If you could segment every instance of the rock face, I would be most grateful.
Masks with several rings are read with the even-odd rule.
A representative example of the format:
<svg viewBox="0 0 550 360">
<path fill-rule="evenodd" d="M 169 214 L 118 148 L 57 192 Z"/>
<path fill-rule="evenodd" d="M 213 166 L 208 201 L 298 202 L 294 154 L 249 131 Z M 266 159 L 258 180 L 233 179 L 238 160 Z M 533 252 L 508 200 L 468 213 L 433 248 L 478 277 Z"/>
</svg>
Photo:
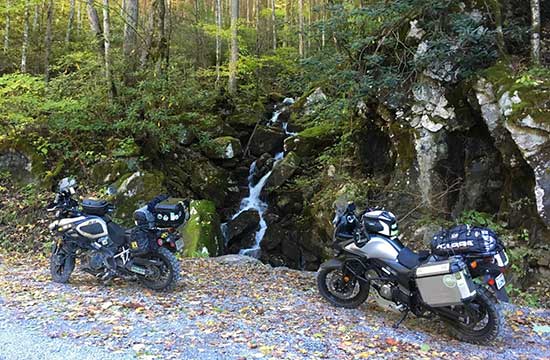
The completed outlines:
<svg viewBox="0 0 550 360">
<path fill-rule="evenodd" d="M 277 127 L 263 126 L 259 125 L 256 129 L 250 142 L 250 153 L 255 156 L 260 156 L 265 153 L 269 153 L 273 155 L 283 150 L 282 145 L 284 138 L 285 140 L 286 135 L 283 130 Z"/>
<path fill-rule="evenodd" d="M 547 118 L 534 119 L 534 115 L 529 114 L 529 106 L 520 113 L 516 115 L 513 110 L 513 105 L 522 104 L 522 92 L 515 91 L 512 97 L 508 91 L 504 91 L 498 100 L 492 84 L 486 78 L 480 78 L 475 86 L 477 100 L 481 108 L 483 119 L 487 125 L 496 144 L 503 157 L 510 167 L 514 168 L 518 164 L 516 147 L 519 151 L 520 155 L 532 169 L 535 179 L 535 185 L 533 190 L 536 203 L 537 212 L 541 219 L 550 230 L 550 174 L 548 170 L 550 166 L 550 126 Z"/>
<path fill-rule="evenodd" d="M 218 256 L 223 254 L 223 237 L 220 230 L 220 222 L 215 205 L 212 201 L 204 200 L 196 200 L 190 202 L 190 216 L 189 220 L 183 227 L 180 232 L 184 241 L 184 255 L 188 257 L 207 256 Z"/>
<path fill-rule="evenodd" d="M 238 253 L 240 249 L 251 248 L 255 243 L 255 235 L 259 228 L 260 217 L 257 211 L 252 209 L 241 212 L 235 219 L 229 220 L 224 226 L 223 232 L 228 253 Z"/>
</svg>

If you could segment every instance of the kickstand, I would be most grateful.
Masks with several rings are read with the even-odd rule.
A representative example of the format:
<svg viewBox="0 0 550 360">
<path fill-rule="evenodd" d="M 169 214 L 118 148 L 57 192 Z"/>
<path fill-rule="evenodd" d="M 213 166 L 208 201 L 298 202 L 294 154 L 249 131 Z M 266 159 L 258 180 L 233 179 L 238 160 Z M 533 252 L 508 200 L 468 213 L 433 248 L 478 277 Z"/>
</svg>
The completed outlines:
<svg viewBox="0 0 550 360">
<path fill-rule="evenodd" d="M 400 320 L 396 322 L 393 326 L 394 329 L 397 329 L 401 324 L 407 317 L 409 313 L 409 310 L 406 310 Z"/>
</svg>

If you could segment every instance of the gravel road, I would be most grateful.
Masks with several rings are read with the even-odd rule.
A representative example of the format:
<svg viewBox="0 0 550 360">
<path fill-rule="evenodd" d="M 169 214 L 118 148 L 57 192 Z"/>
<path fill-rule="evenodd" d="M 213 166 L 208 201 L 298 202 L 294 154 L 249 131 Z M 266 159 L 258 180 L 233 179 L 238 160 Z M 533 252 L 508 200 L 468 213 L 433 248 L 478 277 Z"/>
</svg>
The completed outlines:
<svg viewBox="0 0 550 360">
<path fill-rule="evenodd" d="M 279 268 L 275 269 L 256 263 L 229 263 L 216 259 L 191 259 L 182 261 L 183 280 L 173 293 L 161 294 L 146 290 L 135 283 L 118 280 L 108 286 L 100 284 L 92 277 L 77 271 L 66 285 L 50 282 L 46 259 L 33 257 L 21 258 L 0 254 L 0 360 L 69 359 L 348 359 L 374 358 L 379 359 L 550 359 L 550 335 L 535 333 L 535 326 L 550 326 L 550 310 L 506 306 L 507 326 L 500 340 L 488 346 L 477 346 L 460 342 L 450 337 L 444 325 L 438 321 L 411 317 L 396 330 L 391 328 L 400 315 L 387 312 L 370 303 L 353 310 L 334 308 L 320 298 L 316 290 L 314 274 Z"/>
</svg>

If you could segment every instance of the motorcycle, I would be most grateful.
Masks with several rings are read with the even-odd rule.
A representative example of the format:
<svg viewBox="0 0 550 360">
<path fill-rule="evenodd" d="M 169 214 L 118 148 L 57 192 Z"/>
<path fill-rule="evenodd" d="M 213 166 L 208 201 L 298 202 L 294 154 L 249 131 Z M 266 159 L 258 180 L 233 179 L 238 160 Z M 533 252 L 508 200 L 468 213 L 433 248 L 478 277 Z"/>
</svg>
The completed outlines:
<svg viewBox="0 0 550 360">
<path fill-rule="evenodd" d="M 488 288 L 474 281 L 467 258 L 458 254 L 438 255 L 428 251 L 416 253 L 401 243 L 396 217 L 390 212 L 379 209 L 368 209 L 357 217 L 355 204 L 349 203 L 344 212 L 336 215 L 333 246 L 336 256 L 321 265 L 317 277 L 317 283 L 320 294 L 336 307 L 356 308 L 366 301 L 371 291 L 380 307 L 403 314 L 401 318 L 394 326 L 398 327 L 406 318 L 410 312 L 419 317 L 432 318 L 437 316 L 447 323 L 453 335 L 460 340 L 478 344 L 485 344 L 496 339 L 503 327 L 503 316 L 495 298 Z"/>
<path fill-rule="evenodd" d="M 183 248 L 183 241 L 175 229 L 188 219 L 187 202 L 169 201 L 167 196 L 157 197 L 146 206 L 134 212 L 135 227 L 126 229 L 112 221 L 110 215 L 115 208 L 106 201 L 86 199 L 80 204 L 72 197 L 76 192 L 76 180 L 64 178 L 59 183 L 54 202 L 49 204 L 47 210 L 56 219 L 48 225 L 51 234 L 57 238 L 52 245 L 50 264 L 50 271 L 53 281 L 67 284 L 75 267 L 76 259 L 79 259 L 81 270 L 91 274 L 102 280 L 107 281 L 117 276 L 130 280 L 137 280 L 146 287 L 153 290 L 166 291 L 174 289 L 180 278 L 180 267 L 174 253 Z"/>
</svg>

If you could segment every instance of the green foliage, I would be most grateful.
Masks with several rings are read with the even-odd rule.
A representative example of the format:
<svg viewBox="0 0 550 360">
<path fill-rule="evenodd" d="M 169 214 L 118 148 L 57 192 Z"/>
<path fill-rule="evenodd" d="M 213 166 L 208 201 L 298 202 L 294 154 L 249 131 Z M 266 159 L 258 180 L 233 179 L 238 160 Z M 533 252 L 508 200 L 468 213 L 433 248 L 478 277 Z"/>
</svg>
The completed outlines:
<svg viewBox="0 0 550 360">
<path fill-rule="evenodd" d="M 494 220 L 495 216 L 490 214 L 473 210 L 464 210 L 459 216 L 456 220 L 457 223 L 461 223 L 470 225 L 475 226 L 488 227 L 492 229 L 497 232 L 503 231 L 503 229 L 501 224 Z"/>
</svg>

